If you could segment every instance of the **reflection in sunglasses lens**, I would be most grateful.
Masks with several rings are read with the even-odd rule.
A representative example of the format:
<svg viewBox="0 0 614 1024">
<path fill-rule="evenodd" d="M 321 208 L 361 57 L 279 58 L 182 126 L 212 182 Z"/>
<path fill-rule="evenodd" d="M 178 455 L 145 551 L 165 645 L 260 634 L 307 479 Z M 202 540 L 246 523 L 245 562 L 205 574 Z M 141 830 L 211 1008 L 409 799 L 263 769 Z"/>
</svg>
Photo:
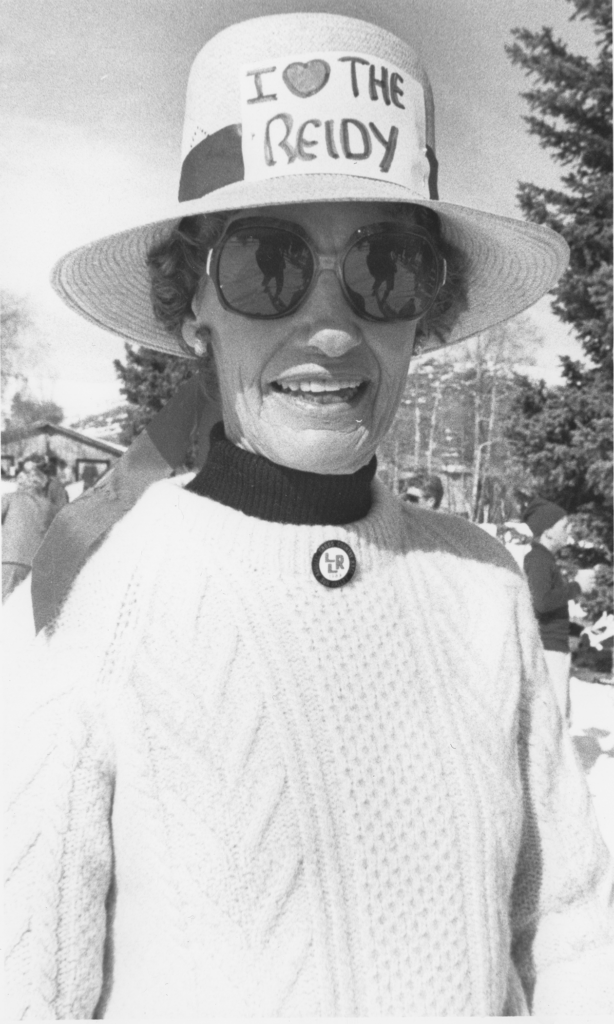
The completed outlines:
<svg viewBox="0 0 614 1024">
<path fill-rule="evenodd" d="M 227 236 L 222 245 L 217 265 L 217 283 L 225 301 L 231 309 L 244 314 L 263 318 L 281 316 L 296 310 L 309 289 L 315 272 L 313 255 L 307 242 L 292 230 L 272 225 L 239 226 Z M 342 274 L 347 299 L 359 315 L 381 321 L 418 318 L 427 310 L 437 292 L 438 266 L 435 251 L 426 239 L 408 232 L 383 229 L 366 234 L 352 245 L 343 261 Z"/>
<path fill-rule="evenodd" d="M 431 303 L 437 288 L 437 265 L 435 255 L 427 241 L 417 236 L 381 232 L 360 240 L 351 248 L 344 262 L 344 278 L 348 292 L 361 295 L 364 311 L 368 316 L 378 320 L 412 319 L 422 315 Z"/>
<path fill-rule="evenodd" d="M 293 309 L 306 292 L 313 276 L 313 259 L 308 247 L 300 237 L 287 231 L 263 226 L 252 228 L 241 229 L 228 237 L 221 252 L 218 269 L 219 285 L 226 301 L 235 310 L 256 316 L 267 317 L 283 314 Z"/>
</svg>

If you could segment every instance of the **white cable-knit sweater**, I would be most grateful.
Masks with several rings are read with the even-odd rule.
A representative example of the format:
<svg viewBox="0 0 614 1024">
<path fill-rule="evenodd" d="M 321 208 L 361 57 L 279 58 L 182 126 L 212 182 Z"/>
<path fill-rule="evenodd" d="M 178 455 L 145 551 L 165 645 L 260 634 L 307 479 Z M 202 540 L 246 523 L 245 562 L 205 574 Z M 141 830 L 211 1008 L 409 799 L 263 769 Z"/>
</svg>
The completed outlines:
<svg viewBox="0 0 614 1024">
<path fill-rule="evenodd" d="M 607 858 L 597 834 L 584 784 L 550 690 L 525 584 L 501 545 L 460 519 L 404 507 L 376 482 L 374 507 L 365 519 L 346 527 L 281 525 L 251 518 L 166 481 L 153 485 L 81 572 L 52 639 L 40 638 L 19 686 L 25 722 L 12 728 L 16 742 L 10 762 L 14 793 L 9 819 L 7 973 L 14 1016 L 47 1018 L 161 1018 L 249 1015 L 494 1015 L 527 1012 L 522 991 L 535 989 L 533 1012 L 585 1013 L 612 1010 L 606 910 Z M 310 563 L 319 544 L 331 539 L 345 540 L 356 554 L 357 573 L 347 586 L 327 590 L 315 580 Z"/>
</svg>

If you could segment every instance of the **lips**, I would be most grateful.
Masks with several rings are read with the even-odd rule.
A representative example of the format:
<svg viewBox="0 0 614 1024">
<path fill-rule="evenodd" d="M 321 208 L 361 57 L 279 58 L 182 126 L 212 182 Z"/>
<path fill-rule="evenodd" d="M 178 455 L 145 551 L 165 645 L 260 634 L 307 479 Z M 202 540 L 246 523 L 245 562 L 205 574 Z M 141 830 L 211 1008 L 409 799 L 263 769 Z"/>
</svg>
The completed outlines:
<svg viewBox="0 0 614 1024">
<path fill-rule="evenodd" d="M 306 402 L 321 405 L 328 405 L 338 403 L 350 403 L 365 391 L 368 382 L 358 379 L 331 380 L 327 379 L 284 379 L 271 382 L 272 390 L 298 402 Z"/>
</svg>

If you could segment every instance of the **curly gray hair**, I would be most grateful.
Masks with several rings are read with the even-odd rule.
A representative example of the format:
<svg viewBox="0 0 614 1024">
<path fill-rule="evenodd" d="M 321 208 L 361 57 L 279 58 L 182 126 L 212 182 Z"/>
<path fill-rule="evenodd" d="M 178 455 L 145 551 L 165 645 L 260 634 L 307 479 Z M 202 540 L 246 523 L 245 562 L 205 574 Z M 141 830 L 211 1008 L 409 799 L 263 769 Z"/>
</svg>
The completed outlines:
<svg viewBox="0 0 614 1024">
<path fill-rule="evenodd" d="M 154 314 L 170 334 L 174 335 L 187 355 L 194 358 L 194 354 L 182 338 L 182 324 L 191 311 L 192 301 L 205 270 L 209 251 L 222 236 L 229 220 L 235 212 L 217 214 L 200 215 L 184 218 L 172 231 L 169 236 L 150 250 L 147 259 L 151 283 L 151 295 Z M 412 223 L 428 230 L 439 252 L 447 261 L 447 276 L 434 304 L 417 325 L 415 348 L 419 350 L 423 339 L 434 336 L 441 344 L 445 344 L 450 331 L 461 311 L 466 308 L 466 275 L 464 254 L 444 238 L 439 217 L 430 209 L 410 204 L 390 204 L 390 211 L 396 219 L 404 219 L 411 213 Z M 215 380 L 212 353 L 208 351 L 201 370 L 214 388 Z"/>
</svg>

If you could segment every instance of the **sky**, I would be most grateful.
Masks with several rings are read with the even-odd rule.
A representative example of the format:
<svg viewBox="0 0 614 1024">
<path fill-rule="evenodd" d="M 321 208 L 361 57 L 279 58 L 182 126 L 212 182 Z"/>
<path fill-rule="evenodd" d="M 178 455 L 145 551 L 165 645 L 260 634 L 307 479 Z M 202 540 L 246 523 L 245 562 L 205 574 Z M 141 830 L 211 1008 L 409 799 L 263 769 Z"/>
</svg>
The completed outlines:
<svg viewBox="0 0 614 1024">
<path fill-rule="evenodd" d="M 122 400 L 112 360 L 124 357 L 124 341 L 91 325 L 61 304 L 48 283 L 51 266 L 66 251 L 101 236 L 158 218 L 176 199 L 185 89 L 191 63 L 206 40 L 230 23 L 258 15 L 294 11 L 330 11 L 374 21 L 404 38 L 423 56 L 435 93 L 440 198 L 509 216 L 520 216 L 515 196 L 519 179 L 556 187 L 560 169 L 527 131 L 521 116 L 528 111 L 519 93 L 529 85 L 521 70 L 512 66 L 504 51 L 513 27 L 550 27 L 577 52 L 593 54 L 593 35 L 586 23 L 568 20 L 574 8 L 565 0 L 274 0 L 76 0 L 2 0 L 0 123 L 3 141 L 0 157 L 0 184 L 4 209 L 0 288 L 22 296 L 31 308 L 44 352 L 29 375 L 32 393 L 60 403 L 68 421 L 105 410 Z M 535 372 L 556 383 L 560 354 L 581 355 L 581 349 L 567 328 L 550 311 L 546 297 L 529 314 L 544 336 Z"/>
</svg>

